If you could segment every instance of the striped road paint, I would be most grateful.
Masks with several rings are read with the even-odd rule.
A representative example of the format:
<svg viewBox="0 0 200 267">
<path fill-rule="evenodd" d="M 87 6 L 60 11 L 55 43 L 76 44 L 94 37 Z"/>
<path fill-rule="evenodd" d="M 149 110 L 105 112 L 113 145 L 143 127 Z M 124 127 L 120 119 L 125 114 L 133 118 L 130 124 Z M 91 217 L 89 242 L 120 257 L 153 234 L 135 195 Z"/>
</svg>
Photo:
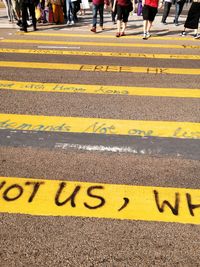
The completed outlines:
<svg viewBox="0 0 200 267">
<path fill-rule="evenodd" d="M 36 32 L 38 33 L 33 32 L 29 32 L 28 35 L 39 36 L 58 37 L 65 37 L 80 38 L 84 38 L 107 39 L 116 39 L 115 33 L 114 35 L 110 35 L 100 34 L 102 35 L 94 34 L 72 34 L 66 33 L 68 34 L 62 33 L 44 33 Z M 165 36 L 153 35 L 152 34 L 151 39 L 158 40 L 165 40 L 188 41 L 192 41 L 197 42 L 197 40 L 193 38 L 191 37 L 193 36 L 188 37 L 176 36 Z M 143 35 L 127 35 L 122 38 L 124 39 L 142 39 Z M 17 35 L 23 35 L 27 36 L 27 33 L 19 32 L 18 31 Z"/>
<path fill-rule="evenodd" d="M 101 218 L 120 219 L 168 222 L 184 223 L 189 224 L 200 224 L 200 189 L 170 188 L 166 187 L 140 186 L 116 184 L 94 183 L 74 181 L 37 179 L 27 178 L 5 177 L 0 177 L 0 194 L 1 200 L 0 213 L 16 213 L 33 215 L 54 216 L 68 216 L 91 217 Z"/>
<path fill-rule="evenodd" d="M 51 83 L 25 82 L 12 81 L 0 80 L 0 90 L 15 90 L 28 91 L 45 92 L 68 93 L 81 93 L 113 95 L 124 95 L 147 96 L 171 97 L 190 98 L 200 98 L 200 89 L 195 89 L 173 88 L 162 88 L 140 87 L 116 86 L 91 85 L 83 84 L 73 84 Z"/>
<path fill-rule="evenodd" d="M 31 131 L 63 132 L 80 133 L 107 134 L 105 135 L 124 135 L 145 137 L 149 136 L 156 137 L 165 137 L 195 139 L 200 139 L 200 123 L 185 122 L 165 121 L 124 120 L 111 119 L 95 118 L 71 117 L 46 116 L 13 114 L 12 114 L 0 114 L 0 129 Z"/>
<path fill-rule="evenodd" d="M 48 49 L 44 50 L 38 49 L 16 49 L 4 48 L 0 48 L 0 53 L 16 53 L 23 54 L 53 55 L 69 55 L 82 56 L 111 57 L 121 57 L 142 58 L 163 59 L 173 59 L 180 60 L 178 59 L 187 60 L 200 60 L 200 55 L 189 55 L 169 54 L 155 54 L 137 53 L 133 53 L 113 52 L 101 52 L 81 51 L 72 51 L 52 50 Z M 71 49 L 80 49 L 80 47 L 63 47 L 66 49 L 70 48 Z M 49 47 L 50 48 L 53 48 L 60 49 L 59 45 L 58 47 Z M 44 46 L 44 48 L 49 48 L 48 47 L 49 46 Z"/>
<path fill-rule="evenodd" d="M 175 68 L 171 68 L 149 67 L 127 66 L 105 65 L 99 65 L 77 64 L 70 64 L 54 63 L 32 62 L 9 61 L 0 61 L 0 67 L 24 68 L 42 69 L 63 70 L 83 71 L 96 72 L 107 72 L 128 73 L 140 73 L 153 74 L 162 75 L 166 74 L 185 75 L 200 75 L 200 69 L 195 69 Z"/>
<path fill-rule="evenodd" d="M 15 43 L 29 44 L 33 45 L 35 44 L 39 44 L 58 45 L 66 45 L 85 46 L 95 46 L 102 47 L 100 46 L 107 47 L 126 47 L 153 48 L 170 49 L 168 48 L 179 49 L 200 49 L 200 45 L 196 45 L 174 44 L 160 44 L 140 43 L 128 43 L 104 42 L 79 42 L 59 41 L 54 41 L 42 40 L 14 39 L 2 39 L 4 40 L 0 40 L 0 43 L 12 43 L 17 44 Z"/>
</svg>

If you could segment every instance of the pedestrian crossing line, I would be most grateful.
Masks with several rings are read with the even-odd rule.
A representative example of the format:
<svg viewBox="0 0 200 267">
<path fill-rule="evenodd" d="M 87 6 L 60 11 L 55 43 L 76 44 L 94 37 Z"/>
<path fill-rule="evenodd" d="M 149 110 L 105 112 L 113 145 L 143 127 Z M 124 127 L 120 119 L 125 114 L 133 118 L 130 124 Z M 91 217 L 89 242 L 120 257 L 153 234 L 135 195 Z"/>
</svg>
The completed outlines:
<svg viewBox="0 0 200 267">
<path fill-rule="evenodd" d="M 81 51 L 72 51 L 56 50 L 52 50 L 46 49 L 48 50 L 40 49 L 16 49 L 4 48 L 0 48 L 0 53 L 17 53 L 32 54 L 53 55 L 65 55 L 86 56 L 94 56 L 115 57 L 124 57 L 139 58 L 143 58 L 164 59 L 173 59 L 180 60 L 178 59 L 189 60 L 200 60 L 200 55 L 192 55 L 164 54 L 155 54 L 137 53 L 133 53 L 113 52 L 101 52 Z"/>
<path fill-rule="evenodd" d="M 170 68 L 148 67 L 126 66 L 104 65 L 98 65 L 76 64 L 71 64 L 53 63 L 31 62 L 9 61 L 0 61 L 0 67 L 24 68 L 43 69 L 64 70 L 82 71 L 97 72 L 107 72 L 128 73 L 140 73 L 153 74 L 162 75 L 166 74 L 187 75 L 200 75 L 200 69 L 196 69 L 174 68 Z"/>
<path fill-rule="evenodd" d="M 188 224 L 200 224 L 200 203 L 199 201 L 200 189 L 148 186 L 142 186 L 119 184 L 113 184 L 60 180 L 53 180 L 30 178 L 6 177 L 0 177 L 0 196 L 1 198 L 0 213 L 23 214 L 27 214 L 37 216 L 71 216 L 131 220 L 155 221 L 164 222 L 172 222 Z"/>
<path fill-rule="evenodd" d="M 200 46 L 198 45 L 188 45 L 182 44 L 184 45 L 168 44 L 164 44 L 136 43 L 126 43 L 106 42 L 79 42 L 59 41 L 52 41 L 44 40 L 16 39 L 2 39 L 1 41 L 0 39 L 0 43 L 12 43 L 17 44 L 15 43 L 32 44 L 40 44 L 59 45 L 67 45 L 86 46 L 96 46 L 101 47 L 99 46 L 108 47 L 126 47 L 153 48 L 161 48 L 166 49 L 170 48 L 177 49 L 200 49 Z"/>
<path fill-rule="evenodd" d="M 73 117 L 44 116 L 34 115 L 8 114 L 0 114 L 0 129 L 18 130 L 29 131 L 57 132 L 86 133 L 98 134 L 115 135 L 124 135 L 146 137 L 146 136 L 157 137 L 166 137 L 188 139 L 200 139 L 200 123 L 186 122 L 159 121 L 125 120 L 95 118 Z"/>
<path fill-rule="evenodd" d="M 74 93 L 80 93 L 112 95 L 121 95 L 150 96 L 169 97 L 192 98 L 200 98 L 200 89 L 195 89 L 173 88 L 162 88 L 140 87 L 116 86 L 91 85 L 83 84 L 73 84 L 51 83 L 25 82 L 12 81 L 0 80 L 0 90 L 10 90 L 33 91 L 39 92 Z"/>
<path fill-rule="evenodd" d="M 113 33 L 113 35 L 97 34 L 78 34 L 60 33 L 52 33 L 36 32 L 38 33 L 33 32 L 29 32 L 28 35 L 37 36 L 59 37 L 66 37 L 81 38 L 85 38 L 104 39 L 116 39 L 116 37 Z M 192 41 L 196 42 L 197 40 L 190 37 L 174 36 L 175 37 L 163 36 L 153 35 L 152 34 L 151 39 L 161 40 L 165 40 L 188 41 Z M 142 40 L 143 35 L 127 35 L 122 37 L 124 38 L 122 39 L 138 39 Z M 27 33 L 18 32 L 17 35 L 26 35 L 27 37 Z"/>
</svg>

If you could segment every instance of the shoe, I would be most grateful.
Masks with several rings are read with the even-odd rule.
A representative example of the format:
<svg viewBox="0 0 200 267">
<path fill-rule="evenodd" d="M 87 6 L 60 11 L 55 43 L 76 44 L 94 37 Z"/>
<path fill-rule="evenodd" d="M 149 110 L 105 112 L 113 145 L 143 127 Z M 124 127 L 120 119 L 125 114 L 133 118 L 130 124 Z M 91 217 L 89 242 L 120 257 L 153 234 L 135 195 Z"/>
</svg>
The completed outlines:
<svg viewBox="0 0 200 267">
<path fill-rule="evenodd" d="M 179 26 L 179 24 L 177 23 L 175 23 L 175 26 Z"/>
<path fill-rule="evenodd" d="M 22 21 L 20 20 L 18 20 L 17 24 L 16 22 L 17 26 L 21 27 L 22 25 Z"/>
<path fill-rule="evenodd" d="M 144 33 L 143 36 L 143 40 L 147 40 L 147 33 Z"/>
<path fill-rule="evenodd" d="M 194 39 L 200 39 L 200 34 L 194 34 Z"/>
<path fill-rule="evenodd" d="M 186 36 L 186 32 L 184 31 L 182 31 L 180 35 L 180 36 L 184 36 L 182 37 Z"/>
<path fill-rule="evenodd" d="M 73 21 L 71 21 L 69 25 L 74 25 L 76 23 Z"/>
<path fill-rule="evenodd" d="M 167 25 L 167 22 L 160 22 L 164 25 Z"/>
<path fill-rule="evenodd" d="M 145 40 L 146 40 L 151 37 L 151 35 L 148 31 L 147 33 L 144 33 L 143 38 Z"/>
<path fill-rule="evenodd" d="M 92 27 L 91 30 L 92 32 L 96 33 L 96 27 Z"/>
<path fill-rule="evenodd" d="M 102 32 L 104 30 L 103 26 L 100 26 Z"/>
<path fill-rule="evenodd" d="M 116 34 L 116 37 L 120 37 L 120 33 L 118 31 Z"/>
<path fill-rule="evenodd" d="M 71 22 L 69 21 L 67 21 L 66 25 L 70 25 Z"/>
<path fill-rule="evenodd" d="M 21 31 L 27 32 L 27 29 L 25 28 L 20 28 L 20 32 Z"/>
<path fill-rule="evenodd" d="M 121 36 L 125 36 L 125 32 L 121 32 L 120 35 Z"/>
<path fill-rule="evenodd" d="M 35 31 L 39 31 L 38 30 L 35 26 L 33 30 Z"/>
</svg>

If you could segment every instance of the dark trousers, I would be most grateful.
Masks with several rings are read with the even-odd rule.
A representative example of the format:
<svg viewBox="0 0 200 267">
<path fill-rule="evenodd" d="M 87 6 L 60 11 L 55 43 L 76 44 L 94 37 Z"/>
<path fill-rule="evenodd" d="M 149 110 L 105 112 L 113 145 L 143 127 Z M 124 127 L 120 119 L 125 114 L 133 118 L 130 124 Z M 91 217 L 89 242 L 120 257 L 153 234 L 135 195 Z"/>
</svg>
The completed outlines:
<svg viewBox="0 0 200 267">
<path fill-rule="evenodd" d="M 173 4 L 169 2 L 165 2 L 164 7 L 162 19 L 162 22 L 165 23 L 170 11 L 172 5 Z"/>
<path fill-rule="evenodd" d="M 184 3 L 185 5 L 186 0 L 181 0 L 177 2 L 176 0 L 175 5 L 175 18 L 174 22 L 177 23 L 178 23 L 178 19 L 183 9 Z"/>
<path fill-rule="evenodd" d="M 25 30 L 27 30 L 27 9 L 29 9 L 30 16 L 32 17 L 33 28 L 36 29 L 36 24 L 35 9 L 35 5 L 31 3 L 22 3 L 22 28 Z"/>
<path fill-rule="evenodd" d="M 100 21 L 100 25 L 102 28 L 103 24 L 103 18 L 104 4 L 101 4 L 97 5 L 93 4 L 93 27 L 96 27 L 97 21 L 97 14 L 99 10 Z"/>
</svg>

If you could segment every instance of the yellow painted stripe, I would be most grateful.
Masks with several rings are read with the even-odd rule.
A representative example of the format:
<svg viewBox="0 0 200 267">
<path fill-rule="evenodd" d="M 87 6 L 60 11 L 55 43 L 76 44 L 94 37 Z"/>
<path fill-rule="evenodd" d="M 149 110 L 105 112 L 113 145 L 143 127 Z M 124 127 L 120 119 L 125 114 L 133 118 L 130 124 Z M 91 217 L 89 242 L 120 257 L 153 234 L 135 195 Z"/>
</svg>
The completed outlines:
<svg viewBox="0 0 200 267">
<path fill-rule="evenodd" d="M 113 52 L 100 52 L 80 51 L 67 51 L 59 50 L 29 49 L 16 49 L 4 48 L 0 48 L 0 53 L 20 53 L 44 55 L 65 55 L 86 56 L 94 56 L 115 57 L 124 57 L 139 58 L 143 58 L 164 59 L 173 59 L 196 60 L 200 60 L 200 55 L 194 55 L 164 54 L 155 54 L 137 53 L 133 53 Z"/>
<path fill-rule="evenodd" d="M 171 188 L 165 187 L 140 186 L 113 184 L 95 183 L 54 180 L 25 178 L 7 177 L 0 177 L 0 194 L 1 200 L 0 213 L 13 213 L 49 216 L 71 216 L 88 217 L 136 220 L 151 221 L 170 222 L 194 224 L 200 224 L 200 189 Z"/>
<path fill-rule="evenodd" d="M 115 34 L 110 35 L 100 34 L 101 35 L 95 34 L 78 34 L 60 33 L 52 33 L 36 32 L 38 33 L 32 32 L 28 32 L 28 35 L 39 36 L 58 37 L 67 37 L 80 38 L 84 38 L 107 39 L 116 39 L 116 38 Z M 192 41 L 196 42 L 197 40 L 191 37 L 173 36 L 165 36 L 153 35 L 152 34 L 151 39 L 161 40 L 165 40 L 188 41 Z M 141 40 L 143 36 L 141 35 L 127 35 L 122 38 L 124 39 L 139 39 Z M 18 31 L 17 35 L 23 35 L 27 36 L 27 33 L 19 32 Z"/>
<path fill-rule="evenodd" d="M 160 44 L 140 43 L 126 43 L 106 42 L 78 42 L 58 41 L 54 41 L 40 40 L 36 40 L 14 39 L 4 39 L 0 40 L 1 43 L 12 43 L 35 44 L 40 44 L 59 45 L 70 45 L 89 46 L 96 46 L 101 47 L 99 46 L 108 47 L 135 47 L 144 48 L 142 47 L 151 48 L 164 48 L 185 49 L 200 49 L 200 46 L 198 45 L 188 45 L 182 44 L 184 45 L 164 44 Z"/>
<path fill-rule="evenodd" d="M 157 74 L 170 74 L 191 75 L 199 75 L 200 73 L 200 69 L 196 69 L 174 68 L 169 68 L 149 67 L 127 66 L 104 65 L 98 65 L 76 64 L 72 64 L 52 63 L 32 62 L 28 62 L 6 61 L 0 61 L 0 67 L 4 67 L 25 68 L 43 69 L 64 70 L 82 71 L 101 72 L 110 72 L 125 73 L 123 72 L 132 73 L 136 73 Z"/>
<path fill-rule="evenodd" d="M 20 130 L 33 131 L 41 131 L 64 132 L 87 133 L 101 134 L 124 135 L 138 136 L 145 137 L 143 136 L 166 137 L 181 138 L 200 139 L 200 123 L 184 122 L 160 121 L 152 121 L 130 120 L 119 120 L 113 119 L 93 118 L 71 117 L 42 116 L 34 115 L 5 114 L 0 114 L 0 129 Z"/>
<path fill-rule="evenodd" d="M 200 89 L 194 89 L 172 88 L 162 88 L 140 87 L 114 86 L 93 85 L 81 84 L 73 84 L 51 83 L 25 82 L 0 80 L 0 90 L 19 90 L 26 91 L 49 92 L 73 93 L 82 93 L 99 94 L 122 95 L 126 95 L 149 96 L 169 97 L 194 98 L 200 98 Z"/>
</svg>

